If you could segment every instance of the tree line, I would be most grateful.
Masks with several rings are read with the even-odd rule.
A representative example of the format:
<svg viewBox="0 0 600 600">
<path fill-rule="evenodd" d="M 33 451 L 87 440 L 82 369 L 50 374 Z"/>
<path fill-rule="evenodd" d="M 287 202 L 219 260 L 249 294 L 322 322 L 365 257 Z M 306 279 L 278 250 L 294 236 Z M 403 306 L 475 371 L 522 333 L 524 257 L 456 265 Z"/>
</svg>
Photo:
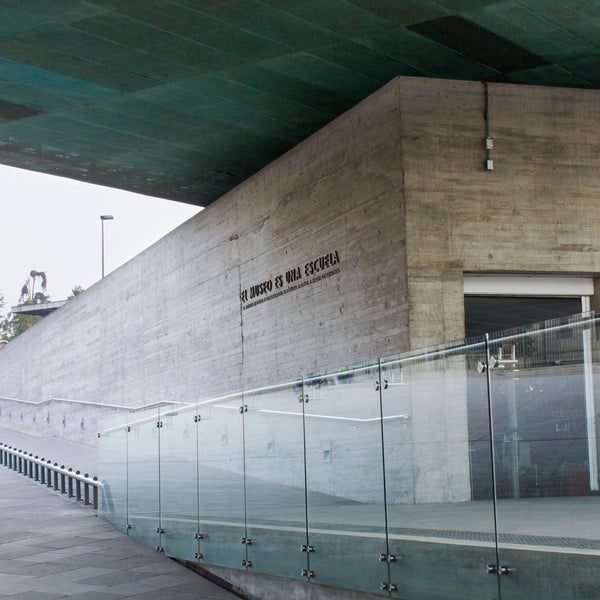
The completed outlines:
<svg viewBox="0 0 600 600">
<path fill-rule="evenodd" d="M 18 306 L 41 304 L 50 301 L 50 296 L 47 292 L 47 285 L 48 281 L 46 273 L 42 271 L 31 270 L 26 280 L 21 289 Z M 37 323 L 43 317 L 32 315 L 10 312 L 4 316 L 0 316 L 0 341 L 10 341 Z M 72 287 L 72 292 L 67 299 L 71 299 L 81 294 L 85 290 L 79 285 Z M 4 295 L 0 292 L 0 313 L 6 304 Z"/>
</svg>

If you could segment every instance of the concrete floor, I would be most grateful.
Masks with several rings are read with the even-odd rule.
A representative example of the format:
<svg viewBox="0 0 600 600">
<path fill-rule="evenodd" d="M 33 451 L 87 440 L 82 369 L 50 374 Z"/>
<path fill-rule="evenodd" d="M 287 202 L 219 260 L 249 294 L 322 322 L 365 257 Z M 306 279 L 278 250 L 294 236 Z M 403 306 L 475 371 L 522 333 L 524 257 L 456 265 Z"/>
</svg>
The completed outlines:
<svg viewBox="0 0 600 600">
<path fill-rule="evenodd" d="M 3 466 L 0 473 L 0 597 L 15 600 L 112 600 L 136 599 L 141 600 L 233 600 L 236 596 L 118 531 L 109 524 L 99 519 L 92 508 L 65 497 Z M 22 434 L 1 432 L 0 443 L 8 439 L 21 449 L 43 455 L 52 460 L 83 471 L 83 466 L 93 474 L 93 451 L 60 441 L 21 438 Z"/>
</svg>

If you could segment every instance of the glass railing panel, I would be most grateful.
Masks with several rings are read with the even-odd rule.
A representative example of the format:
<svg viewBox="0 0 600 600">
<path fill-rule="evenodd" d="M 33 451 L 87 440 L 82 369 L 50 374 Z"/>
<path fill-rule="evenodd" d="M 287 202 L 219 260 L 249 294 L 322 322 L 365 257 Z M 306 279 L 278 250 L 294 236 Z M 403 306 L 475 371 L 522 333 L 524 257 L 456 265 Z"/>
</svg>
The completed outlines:
<svg viewBox="0 0 600 600">
<path fill-rule="evenodd" d="M 124 533 L 128 533 L 128 483 L 127 479 L 128 473 L 128 427 L 126 414 L 114 418 L 105 420 L 99 424 L 98 455 L 98 476 L 103 485 L 100 491 L 98 512 L 101 517 L 112 524 Z"/>
<path fill-rule="evenodd" d="M 498 502 L 499 557 L 501 570 L 502 599 L 509 600 L 526 597 L 572 599 L 587 598 L 589 589 L 597 589 L 597 563 L 600 550 L 600 498 L 598 490 L 598 437 L 596 421 L 600 383 L 598 379 L 598 341 L 597 320 L 582 318 L 550 322 L 520 331 L 493 335 L 489 345 L 493 432 Z"/>
<path fill-rule="evenodd" d="M 168 409 L 161 409 L 160 448 L 160 470 L 162 546 L 166 555 L 192 561 L 200 559 L 199 552 L 198 526 L 199 510 L 198 483 L 197 411 L 195 405 L 187 406 L 178 405 Z"/>
<path fill-rule="evenodd" d="M 303 423 L 302 381 L 245 393 L 244 400 L 248 409 L 245 415 L 246 500 L 247 516 L 248 558 L 251 562 L 253 571 L 291 578 L 301 578 L 303 569 L 308 569 L 307 553 L 300 550 L 307 545 Z"/>
<path fill-rule="evenodd" d="M 466 598 L 498 598 L 498 576 L 486 574 L 486 565 L 495 563 L 496 549 L 486 375 L 477 364 L 485 359 L 485 344 L 476 342 L 436 348 L 424 353 L 381 361 L 382 399 L 386 488 L 391 583 L 397 588 L 392 595 L 407 600 L 456 600 Z"/>
<path fill-rule="evenodd" d="M 375 365 L 324 376 L 307 378 L 304 385 L 304 397 L 309 538 L 308 569 L 306 577 L 315 583 L 387 595 L 380 587 L 389 583 L 388 564 L 378 558 L 386 552 L 386 531 L 383 483 L 380 395 L 377 385 L 380 369 Z"/>
<path fill-rule="evenodd" d="M 201 543 L 202 563 L 211 564 L 234 568 L 245 568 L 247 559 L 246 546 L 241 540 L 246 537 L 245 520 L 243 429 L 245 405 L 243 394 L 234 395 L 197 404 L 198 420 L 199 522 L 199 532 Z"/>
<path fill-rule="evenodd" d="M 130 415 L 128 427 L 128 496 L 129 534 L 136 539 L 152 547 L 161 548 L 160 521 L 160 513 L 159 460 L 160 411 L 156 409 L 148 411 L 134 413 Z"/>
</svg>

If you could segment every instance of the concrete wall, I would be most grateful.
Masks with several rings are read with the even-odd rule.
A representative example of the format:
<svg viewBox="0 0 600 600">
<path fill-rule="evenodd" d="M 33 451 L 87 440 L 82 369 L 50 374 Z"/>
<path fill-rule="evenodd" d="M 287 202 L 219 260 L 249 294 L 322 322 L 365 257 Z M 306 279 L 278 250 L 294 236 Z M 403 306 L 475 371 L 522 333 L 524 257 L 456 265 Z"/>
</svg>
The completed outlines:
<svg viewBox="0 0 600 600">
<path fill-rule="evenodd" d="M 485 89 L 483 83 L 417 79 L 402 79 L 399 89 L 406 210 L 410 345 L 414 349 L 464 336 L 463 291 L 463 272 L 564 274 L 595 275 L 600 271 L 600 210 L 598 205 L 600 141 L 600 93 L 596 91 L 488 83 L 489 134 L 494 140 L 492 172 L 485 169 L 486 155 Z"/>
<path fill-rule="evenodd" d="M 462 337 L 463 331 L 463 272 L 527 272 L 594 275 L 600 271 L 600 212 L 597 207 L 600 124 L 600 94 L 596 91 L 489 84 L 486 128 L 486 93 L 482 83 L 398 78 L 303 143 L 10 344 L 0 352 L 0 395 L 37 402 L 53 397 L 135 406 L 156 402 L 189 402 L 241 389 L 274 383 L 384 355 Z M 465 372 L 458 372 L 440 394 L 422 386 L 422 394 L 438 397 L 411 400 L 413 472 L 401 474 L 407 485 L 397 490 L 399 499 L 454 501 L 468 498 Z M 51 430 L 37 420 L 40 430 L 81 440 L 82 428 L 77 405 L 71 414 L 50 415 Z M 485 169 L 487 128 L 494 141 L 492 172 Z M 95 443 L 95 432 L 85 427 L 88 443 Z M 55 427 L 64 417 L 75 429 Z M 2 410 L 0 424 L 17 428 L 26 425 L 5 422 Z M 424 442 L 436 440 L 436 453 Z"/>
<path fill-rule="evenodd" d="M 38 402 L 52 397 L 135 406 L 156 402 L 189 402 L 238 389 L 278 382 L 407 348 L 407 295 L 399 108 L 399 79 L 395 81 L 284 156 L 11 343 L 0 355 L 0 396 Z M 259 285 L 267 281 L 267 294 Z"/>
</svg>

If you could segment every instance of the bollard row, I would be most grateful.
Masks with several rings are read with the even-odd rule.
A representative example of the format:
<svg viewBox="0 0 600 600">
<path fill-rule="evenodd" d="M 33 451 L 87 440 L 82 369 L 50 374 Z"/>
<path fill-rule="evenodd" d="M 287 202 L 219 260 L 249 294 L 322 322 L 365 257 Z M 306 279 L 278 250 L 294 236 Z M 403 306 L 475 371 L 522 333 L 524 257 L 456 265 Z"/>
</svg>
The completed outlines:
<svg viewBox="0 0 600 600">
<path fill-rule="evenodd" d="M 11 447 L 5 444 L 0 444 L 0 463 L 6 467 L 13 470 L 63 494 L 82 502 L 86 505 L 92 505 L 94 509 L 98 509 L 98 493 L 101 483 L 96 477 L 90 477 L 87 473 L 83 475 L 78 471 L 74 471 L 64 466 L 26 452 Z"/>
</svg>

